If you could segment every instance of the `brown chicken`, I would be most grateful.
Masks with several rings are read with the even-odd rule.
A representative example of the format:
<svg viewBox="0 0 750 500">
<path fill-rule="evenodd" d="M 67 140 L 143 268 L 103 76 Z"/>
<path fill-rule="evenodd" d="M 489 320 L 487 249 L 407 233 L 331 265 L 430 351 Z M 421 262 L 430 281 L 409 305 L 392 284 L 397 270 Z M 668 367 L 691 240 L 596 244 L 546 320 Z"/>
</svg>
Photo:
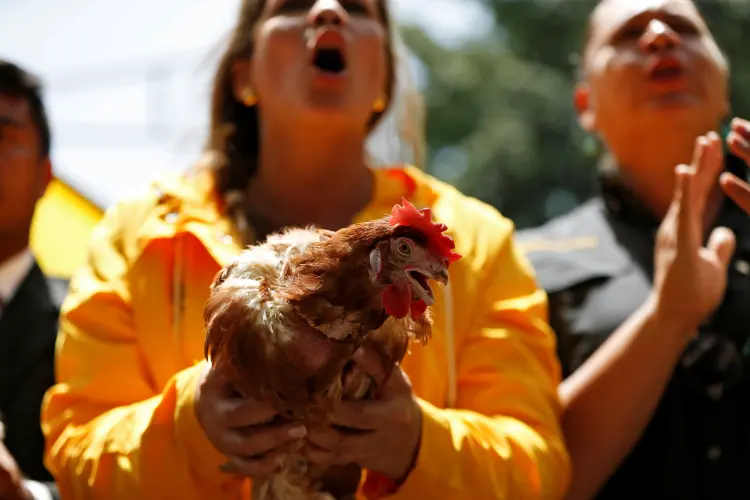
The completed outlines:
<svg viewBox="0 0 750 500">
<path fill-rule="evenodd" d="M 290 229 L 269 236 L 264 243 L 249 248 L 216 275 L 204 313 L 207 330 L 205 345 L 206 355 L 217 369 L 222 371 L 249 397 L 269 401 L 283 418 L 304 422 L 308 426 L 325 426 L 333 400 L 374 397 L 383 380 L 377 381 L 358 369 L 350 359 L 359 346 L 378 354 L 384 373 L 389 373 L 406 354 L 410 341 L 425 343 L 431 336 L 430 306 L 435 302 L 429 279 L 447 284 L 449 264 L 460 258 L 444 224 L 432 223 L 430 209 L 418 210 L 405 199 L 387 217 L 349 226 L 334 233 L 312 227 Z M 254 481 L 253 500 L 322 500 L 353 498 L 362 473 L 358 467 L 318 468 L 309 465 L 298 455 L 292 455 L 275 475 Z"/>
</svg>

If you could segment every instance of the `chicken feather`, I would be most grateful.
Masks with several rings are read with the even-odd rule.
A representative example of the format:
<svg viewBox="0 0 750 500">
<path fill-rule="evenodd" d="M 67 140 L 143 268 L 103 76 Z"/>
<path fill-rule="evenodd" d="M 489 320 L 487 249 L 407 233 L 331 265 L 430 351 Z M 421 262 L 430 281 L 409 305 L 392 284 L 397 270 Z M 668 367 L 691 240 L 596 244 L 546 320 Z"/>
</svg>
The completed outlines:
<svg viewBox="0 0 750 500">
<path fill-rule="evenodd" d="M 453 246 L 449 237 L 440 234 L 446 227 L 418 220 L 419 229 L 394 222 L 394 216 L 347 227 L 335 232 L 312 227 L 290 228 L 268 236 L 265 242 L 248 248 L 216 275 L 204 312 L 206 331 L 205 352 L 216 369 L 223 371 L 241 392 L 251 398 L 268 401 L 282 417 L 312 426 L 326 426 L 334 400 L 373 398 L 385 380 L 375 380 L 350 361 L 354 353 L 360 346 L 377 355 L 382 365 L 382 374 L 390 374 L 394 365 L 403 359 L 411 341 L 426 343 L 431 335 L 432 312 L 424 305 L 433 297 L 426 278 L 447 281 L 447 266 L 458 255 L 444 250 Z M 354 497 L 362 471 L 355 465 L 325 468 L 307 464 L 297 449 L 283 464 L 280 470 L 266 478 L 254 478 L 254 500 L 336 500 Z M 397 300 L 406 300 L 406 312 L 411 306 L 412 314 L 395 314 L 388 305 Z"/>
</svg>

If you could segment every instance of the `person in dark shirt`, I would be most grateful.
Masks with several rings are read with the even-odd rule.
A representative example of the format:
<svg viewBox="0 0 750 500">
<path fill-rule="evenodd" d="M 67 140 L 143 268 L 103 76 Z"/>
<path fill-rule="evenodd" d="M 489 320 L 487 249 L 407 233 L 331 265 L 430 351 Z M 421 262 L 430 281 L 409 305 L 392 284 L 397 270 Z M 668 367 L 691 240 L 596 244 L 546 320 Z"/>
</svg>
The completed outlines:
<svg viewBox="0 0 750 500">
<path fill-rule="evenodd" d="M 36 205 L 44 193 L 52 177 L 50 158 L 50 132 L 37 78 L 12 63 L 0 59 L 0 428 L 0 500 L 50 500 L 58 498 L 58 489 L 43 463 L 44 441 L 40 423 L 41 404 L 46 390 L 54 383 L 54 358 L 59 308 L 67 290 L 67 280 L 45 277 L 29 247 L 29 236 Z"/>
<path fill-rule="evenodd" d="M 747 359 L 750 352 L 750 223 L 747 215 L 722 193 L 718 180 L 722 171 L 744 175 L 745 163 L 729 150 L 720 130 L 729 116 L 727 63 L 694 3 L 688 0 L 603 0 L 592 13 L 575 100 L 582 127 L 600 138 L 607 151 L 600 169 L 600 190 L 596 198 L 540 227 L 518 232 L 518 238 L 549 298 L 549 320 L 556 333 L 565 379 L 559 389 L 563 410 L 563 426 L 574 469 L 569 499 L 750 499 L 750 381 Z"/>
</svg>

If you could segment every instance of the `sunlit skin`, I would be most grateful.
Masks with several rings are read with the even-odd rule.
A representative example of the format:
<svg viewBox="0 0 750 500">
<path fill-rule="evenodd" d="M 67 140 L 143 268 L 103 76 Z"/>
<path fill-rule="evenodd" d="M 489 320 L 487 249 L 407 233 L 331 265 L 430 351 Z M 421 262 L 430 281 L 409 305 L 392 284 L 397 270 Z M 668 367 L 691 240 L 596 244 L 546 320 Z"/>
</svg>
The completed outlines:
<svg viewBox="0 0 750 500">
<path fill-rule="evenodd" d="M 249 188 L 248 198 L 253 212 L 262 219 L 269 219 L 278 226 L 313 223 L 335 230 L 348 225 L 352 217 L 369 202 L 372 192 L 372 179 L 364 161 L 364 145 L 369 132 L 368 125 L 375 104 L 386 92 L 388 68 L 386 61 L 386 30 L 379 16 L 376 0 L 319 0 L 314 2 L 299 0 L 268 0 L 255 30 L 254 51 L 252 59 L 238 59 L 234 65 L 233 91 L 237 100 L 242 102 L 244 92 L 251 90 L 257 97 L 261 121 L 259 171 Z M 322 72 L 311 62 L 320 47 L 336 48 L 345 56 L 345 70 L 335 75 Z M 318 195 L 322 192 L 328 193 L 324 199 Z"/>
<path fill-rule="evenodd" d="M 583 129 L 598 135 L 618 161 L 624 179 L 658 217 L 663 217 L 671 200 L 674 186 L 674 166 L 690 163 L 696 137 L 716 129 L 729 112 L 727 63 L 694 4 L 688 0 L 604 0 L 592 15 L 589 41 L 584 53 L 584 80 L 576 87 L 575 102 Z"/>
<path fill-rule="evenodd" d="M 563 409 L 563 428 L 575 472 L 566 499 L 593 499 L 643 434 L 688 343 L 704 320 L 723 302 L 729 266 L 737 241 L 728 228 L 707 230 L 724 198 L 718 180 L 725 167 L 721 139 L 716 131 L 729 112 L 726 63 L 694 4 L 687 0 L 604 0 L 592 15 L 590 41 L 585 50 L 583 82 L 577 87 L 575 99 L 582 127 L 599 136 L 616 159 L 621 181 L 662 221 L 655 236 L 653 286 L 648 298 L 559 388 Z M 728 143 L 731 150 L 745 159 L 750 159 L 748 122 L 735 119 Z M 724 173 L 721 184 L 738 198 L 744 196 L 750 210 L 750 188 Z"/>
</svg>

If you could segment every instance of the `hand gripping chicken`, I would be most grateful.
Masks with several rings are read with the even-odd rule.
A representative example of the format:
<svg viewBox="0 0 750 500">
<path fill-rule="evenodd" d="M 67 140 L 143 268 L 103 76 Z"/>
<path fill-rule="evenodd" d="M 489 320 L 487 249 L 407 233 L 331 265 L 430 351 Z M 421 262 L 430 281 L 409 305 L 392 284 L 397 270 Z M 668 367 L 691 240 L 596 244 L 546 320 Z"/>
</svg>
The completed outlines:
<svg viewBox="0 0 750 500">
<path fill-rule="evenodd" d="M 405 356 L 410 340 L 424 343 L 431 337 L 431 305 L 435 302 L 429 279 L 448 284 L 448 266 L 459 258 L 445 225 L 432 222 L 430 209 L 417 210 L 406 199 L 393 207 L 391 216 L 349 226 L 335 232 L 310 227 L 289 229 L 269 236 L 265 242 L 249 248 L 216 275 L 204 313 L 207 328 L 204 351 L 216 369 L 225 372 L 248 397 L 270 402 L 281 416 L 312 426 L 326 426 L 331 404 L 338 399 L 374 398 L 379 384 L 350 361 L 356 349 L 362 347 L 378 355 L 387 373 Z M 337 470 L 309 465 L 298 455 L 292 454 L 273 476 L 253 479 L 253 500 L 328 500 L 336 498 L 327 484 L 337 481 Z M 352 491 L 339 498 L 353 498 L 358 481 L 350 481 Z"/>
</svg>

